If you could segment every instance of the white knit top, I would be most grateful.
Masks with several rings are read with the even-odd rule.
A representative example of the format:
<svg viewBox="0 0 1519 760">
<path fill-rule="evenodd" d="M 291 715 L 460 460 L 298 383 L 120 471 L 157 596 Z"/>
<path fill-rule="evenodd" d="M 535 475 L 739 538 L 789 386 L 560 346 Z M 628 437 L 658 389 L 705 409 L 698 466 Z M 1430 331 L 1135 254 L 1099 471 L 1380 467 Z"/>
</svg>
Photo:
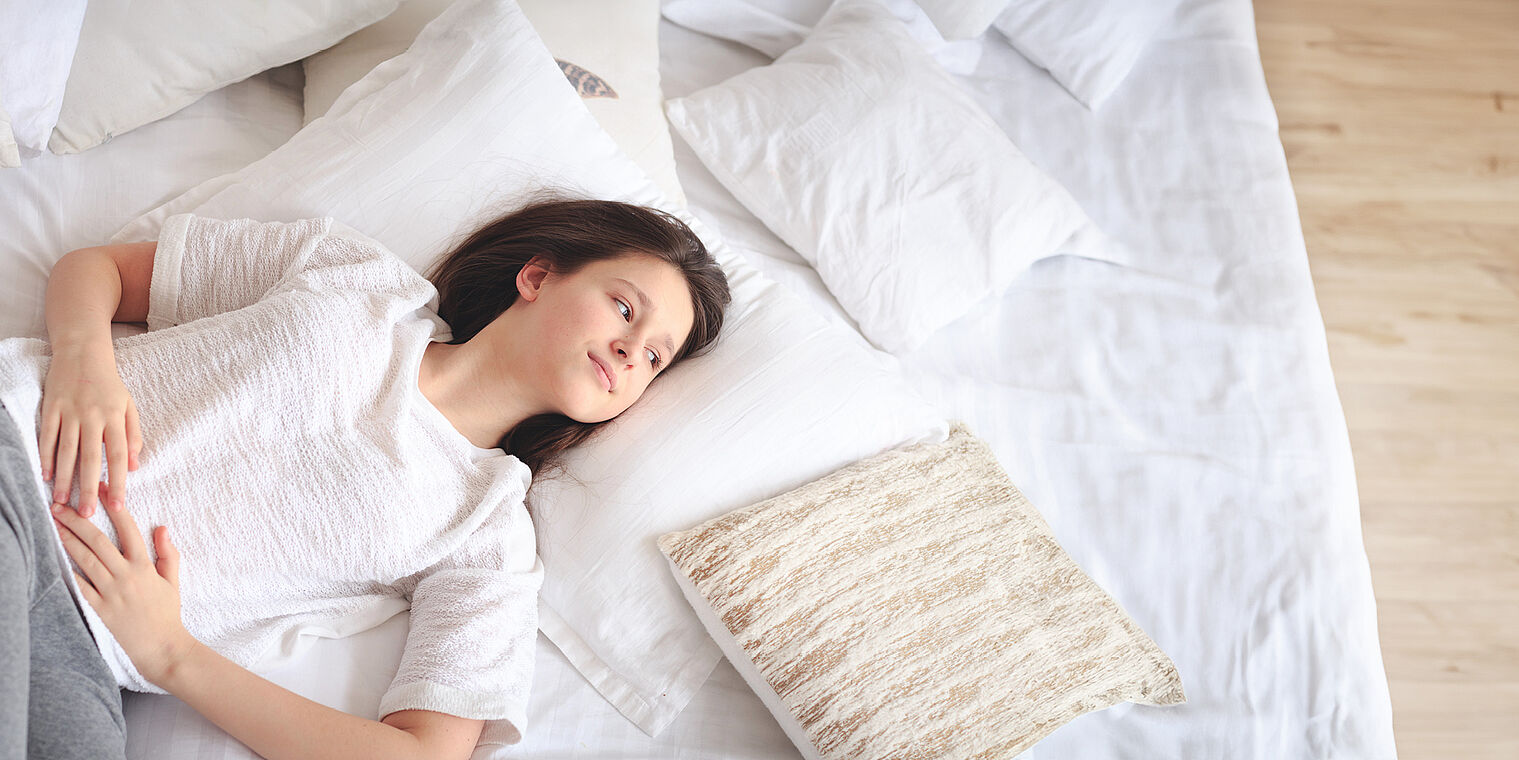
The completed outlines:
<svg viewBox="0 0 1519 760">
<path fill-rule="evenodd" d="M 378 243 L 329 218 L 283 223 L 217 220 L 183 214 L 166 219 L 157 246 L 149 298 L 148 332 L 114 341 L 119 372 L 139 411 L 143 443 L 139 469 L 127 475 L 127 505 L 152 551 L 151 530 L 165 524 L 181 554 L 182 615 L 189 633 L 235 662 L 259 673 L 291 656 L 298 634 L 347 635 L 374 626 L 410 605 L 410 629 L 399 671 L 380 702 L 378 718 L 397 710 L 418 708 L 489 721 L 482 743 L 516 743 L 523 731 L 535 656 L 538 592 L 544 575 L 524 499 L 532 475 L 515 456 L 472 445 L 418 390 L 422 354 L 429 342 L 450 340 L 432 284 Z M 0 340 L 0 396 L 23 434 L 37 438 L 41 389 L 52 354 L 47 342 L 30 337 Z M 163 694 L 139 674 L 65 572 L 106 661 L 124 688 Z M 52 500 L 33 450 L 41 510 Z M 115 539 L 107 514 L 98 508 L 91 520 Z"/>
</svg>

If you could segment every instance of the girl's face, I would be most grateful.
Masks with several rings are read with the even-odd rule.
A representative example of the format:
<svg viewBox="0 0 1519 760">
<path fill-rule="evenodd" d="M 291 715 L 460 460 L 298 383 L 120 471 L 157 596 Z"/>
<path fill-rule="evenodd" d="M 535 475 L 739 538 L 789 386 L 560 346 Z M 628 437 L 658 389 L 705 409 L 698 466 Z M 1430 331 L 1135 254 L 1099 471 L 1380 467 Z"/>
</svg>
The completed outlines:
<svg viewBox="0 0 1519 760">
<path fill-rule="evenodd" d="M 681 348 L 693 325 L 694 313 L 690 292 L 682 274 L 673 265 L 649 255 L 637 254 L 594 262 L 567 276 L 547 271 L 536 258 L 518 276 L 519 304 L 528 300 L 535 357 L 533 369 L 540 393 L 546 394 L 548 403 L 576 421 L 591 423 L 612 419 L 632 405 Z"/>
</svg>

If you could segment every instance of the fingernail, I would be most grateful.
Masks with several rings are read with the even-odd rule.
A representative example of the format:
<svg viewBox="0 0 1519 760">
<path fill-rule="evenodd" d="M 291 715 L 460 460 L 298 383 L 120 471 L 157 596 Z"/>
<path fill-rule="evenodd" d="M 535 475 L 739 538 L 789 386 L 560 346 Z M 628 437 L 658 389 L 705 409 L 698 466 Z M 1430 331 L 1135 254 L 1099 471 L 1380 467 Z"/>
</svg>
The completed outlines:
<svg viewBox="0 0 1519 760">
<path fill-rule="evenodd" d="M 61 514 L 64 508 L 63 505 L 55 502 L 51 506 L 51 511 L 55 514 Z"/>
<path fill-rule="evenodd" d="M 109 502 L 111 510 L 119 512 L 123 507 L 123 501 L 119 498 L 112 498 Z"/>
</svg>

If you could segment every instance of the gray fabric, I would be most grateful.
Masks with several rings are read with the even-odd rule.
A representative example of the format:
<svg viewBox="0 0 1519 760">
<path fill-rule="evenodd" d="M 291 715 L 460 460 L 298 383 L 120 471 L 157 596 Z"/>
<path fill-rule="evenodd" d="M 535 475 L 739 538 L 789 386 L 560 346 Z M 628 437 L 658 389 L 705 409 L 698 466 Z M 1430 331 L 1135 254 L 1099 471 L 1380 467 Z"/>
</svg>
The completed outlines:
<svg viewBox="0 0 1519 760">
<path fill-rule="evenodd" d="M 37 490 L 25 446 L 36 444 L 23 439 L 9 413 L 0 403 L 0 760 L 22 759 L 125 758 L 125 731 L 120 692 L 61 576 L 60 558 L 51 533 L 56 530 Z"/>
</svg>

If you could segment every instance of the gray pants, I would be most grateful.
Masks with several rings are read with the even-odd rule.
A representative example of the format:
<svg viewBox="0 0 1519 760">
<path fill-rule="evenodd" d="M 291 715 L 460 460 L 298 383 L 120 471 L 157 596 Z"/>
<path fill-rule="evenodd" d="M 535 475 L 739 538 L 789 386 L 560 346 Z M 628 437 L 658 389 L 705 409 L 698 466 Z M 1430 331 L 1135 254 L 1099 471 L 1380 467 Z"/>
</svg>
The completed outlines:
<svg viewBox="0 0 1519 760">
<path fill-rule="evenodd" d="M 53 522 L 37 491 L 25 447 L 37 445 L 23 439 L 9 413 L 0 403 L 0 760 L 71 758 L 125 758 L 125 729 L 120 692 L 60 574 Z"/>
</svg>

